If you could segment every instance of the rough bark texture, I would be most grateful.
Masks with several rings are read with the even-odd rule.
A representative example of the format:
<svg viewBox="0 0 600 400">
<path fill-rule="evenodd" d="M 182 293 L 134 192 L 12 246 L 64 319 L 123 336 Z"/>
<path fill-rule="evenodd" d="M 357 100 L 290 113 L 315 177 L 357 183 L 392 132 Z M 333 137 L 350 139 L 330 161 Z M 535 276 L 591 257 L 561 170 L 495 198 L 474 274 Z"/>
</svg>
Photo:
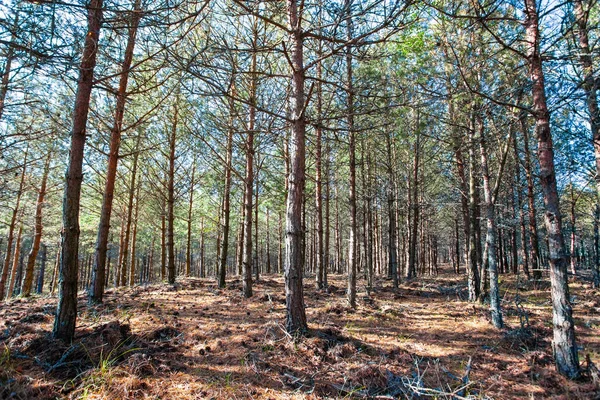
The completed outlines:
<svg viewBox="0 0 600 400">
<path fill-rule="evenodd" d="M 53 331 L 53 336 L 67 342 L 71 342 L 74 336 L 77 313 L 77 288 L 78 272 L 79 238 L 80 233 L 79 220 L 81 186 L 83 178 L 83 157 L 86 135 L 86 126 L 88 117 L 90 98 L 93 85 L 100 30 L 102 23 L 102 0 L 90 0 L 88 7 L 88 30 L 85 41 L 81 63 L 74 108 L 70 150 L 63 201 L 63 234 L 62 238 L 59 287 L 59 297 Z"/>
<path fill-rule="evenodd" d="M 532 83 L 533 111 L 536 122 L 536 134 L 538 142 L 538 156 L 540 168 L 540 181 L 542 189 L 545 208 L 545 222 L 548 240 L 552 303 L 553 307 L 553 349 L 557 371 L 571 379 L 577 378 L 580 374 L 578 355 L 567 280 L 567 268 L 559 202 L 554 164 L 553 144 L 550 126 L 550 116 L 547 106 L 542 59 L 539 49 L 540 37 L 536 4 L 535 0 L 525 0 L 525 19 L 524 24 L 526 31 L 527 53 L 530 69 L 530 76 Z"/>
<path fill-rule="evenodd" d="M 305 181 L 305 142 L 304 85 L 305 75 L 303 55 L 303 34 L 301 26 L 301 16 L 298 9 L 297 0 L 287 0 L 287 8 L 290 32 L 290 59 L 292 63 L 292 70 L 290 100 L 290 118 L 292 122 L 290 140 L 290 168 L 288 178 L 288 191 L 286 209 L 286 246 L 284 270 L 286 301 L 286 330 L 293 334 L 304 334 L 308 328 L 306 318 L 302 281 L 303 277 L 302 242 L 303 235 L 302 226 L 302 204 Z"/>
<path fill-rule="evenodd" d="M 108 242 L 115 184 L 123 119 L 127 97 L 127 87 L 133 56 L 138 25 L 141 17 L 141 0 L 135 0 L 134 7 L 131 17 L 131 23 L 122 66 L 118 91 L 116 96 L 115 121 L 111 130 L 111 134 L 105 186 L 96 243 L 92 281 L 89 299 L 91 303 L 101 303 L 104 291 L 105 269 L 108 247 Z"/>
</svg>

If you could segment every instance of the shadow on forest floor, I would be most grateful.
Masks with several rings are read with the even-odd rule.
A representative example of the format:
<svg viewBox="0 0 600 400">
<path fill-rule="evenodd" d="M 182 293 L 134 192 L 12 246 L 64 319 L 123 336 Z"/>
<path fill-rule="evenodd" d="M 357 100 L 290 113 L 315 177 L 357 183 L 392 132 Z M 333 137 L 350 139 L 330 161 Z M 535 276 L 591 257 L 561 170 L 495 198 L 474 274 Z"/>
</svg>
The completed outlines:
<svg viewBox="0 0 600 400">
<path fill-rule="evenodd" d="M 306 279 L 305 294 L 310 333 L 302 339 L 291 338 L 283 329 L 285 302 L 282 279 L 273 275 L 264 277 L 256 286 L 253 299 L 242 298 L 240 280 L 229 280 L 227 289 L 218 289 L 211 279 L 185 279 L 173 286 L 165 284 L 107 291 L 105 304 L 89 308 L 81 295 L 77 333 L 72 347 L 50 338 L 56 299 L 50 298 L 17 299 L 0 306 L 0 388 L 0 398 L 151 398 L 172 399 L 195 398 L 339 398 L 343 397 L 418 398 L 438 394 L 438 398 L 542 398 L 587 399 L 600 397 L 599 388 L 589 381 L 569 382 L 555 372 L 552 361 L 549 290 L 506 275 L 501 275 L 502 303 L 507 327 L 500 332 L 491 326 L 486 305 L 466 303 L 464 277 L 448 274 L 402 282 L 400 289 L 393 289 L 389 280 L 379 279 L 370 295 L 359 289 L 359 305 L 355 311 L 346 306 L 343 276 L 329 276 L 329 290 L 315 291 L 311 279 Z M 581 359 L 588 353 L 596 363 L 600 362 L 600 298 L 586 282 L 571 283 Z"/>
</svg>

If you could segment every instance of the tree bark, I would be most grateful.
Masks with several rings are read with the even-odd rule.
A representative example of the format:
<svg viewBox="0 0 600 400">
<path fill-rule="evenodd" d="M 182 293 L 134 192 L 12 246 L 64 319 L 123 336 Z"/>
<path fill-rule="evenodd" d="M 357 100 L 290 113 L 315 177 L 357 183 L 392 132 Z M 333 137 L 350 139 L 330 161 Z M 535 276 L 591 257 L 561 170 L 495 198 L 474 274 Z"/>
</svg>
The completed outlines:
<svg viewBox="0 0 600 400">
<path fill-rule="evenodd" d="M 123 119 L 127 97 L 127 87 L 133 56 L 138 25 L 141 17 L 141 0 L 135 0 L 130 23 L 127 42 L 121 72 L 118 91 L 116 96 L 115 121 L 112 127 L 105 185 L 96 244 L 92 282 L 89 299 L 90 303 L 101 303 L 103 298 L 105 275 L 105 269 L 108 246 L 108 241 L 116 176 Z"/>
<path fill-rule="evenodd" d="M 348 278 L 347 299 L 350 307 L 356 308 L 356 287 L 358 235 L 356 188 L 356 133 L 354 127 L 354 99 L 353 76 L 353 66 L 352 45 L 346 45 L 346 67 L 347 77 L 346 88 L 347 96 L 346 113 L 349 144 L 349 195 L 350 223 L 348 253 Z M 345 9 L 347 14 L 346 23 L 347 40 L 351 40 L 353 36 L 352 11 L 352 0 L 345 0 Z"/>
<path fill-rule="evenodd" d="M 81 63 L 73 114 L 73 122 L 70 151 L 63 202 L 63 231 L 61 251 L 60 279 L 59 284 L 59 298 L 53 330 L 53 336 L 66 342 L 71 342 L 74 336 L 77 313 L 77 292 L 79 237 L 80 233 L 79 220 L 81 186 L 83 178 L 83 158 L 86 135 L 86 127 L 88 116 L 91 93 L 94 81 L 94 71 L 102 22 L 102 0 L 91 0 L 87 6 L 88 14 L 88 30 L 85 41 Z"/>
<path fill-rule="evenodd" d="M 290 36 L 290 55 L 292 74 L 289 106 L 290 112 L 290 118 L 292 122 L 290 140 L 290 172 L 287 178 L 288 190 L 286 209 L 286 249 L 284 270 L 286 301 L 286 330 L 292 334 L 304 334 L 308 329 L 305 310 L 302 281 L 303 275 L 302 242 L 303 235 L 302 226 L 302 205 L 305 182 L 305 99 L 304 88 L 305 74 L 303 52 L 303 33 L 301 25 L 302 16 L 296 0 L 287 0 L 287 8 Z"/>
<path fill-rule="evenodd" d="M 247 299 L 253 295 L 252 286 L 252 233 L 253 211 L 253 199 L 254 158 L 254 141 L 256 117 L 256 91 L 257 79 L 256 72 L 257 64 L 256 41 L 256 34 L 253 37 L 253 46 L 251 60 L 251 70 L 250 97 L 248 115 L 249 119 L 248 124 L 248 129 L 246 141 L 246 163 L 244 213 L 244 236 L 243 259 L 242 263 L 243 269 L 243 294 Z"/>
<path fill-rule="evenodd" d="M 524 24 L 526 31 L 527 54 L 530 70 L 530 77 L 532 82 L 533 112 L 536 122 L 536 134 L 538 142 L 538 157 L 540 168 L 540 181 L 542 188 L 545 210 L 545 220 L 548 242 L 552 301 L 553 309 L 553 351 L 558 372 L 571 379 L 579 377 L 580 372 L 577 348 L 568 287 L 564 240 L 561 223 L 561 217 L 554 162 L 553 142 L 550 125 L 550 116 L 547 106 L 542 58 L 539 51 L 540 39 L 538 20 L 538 12 L 535 0 L 524 0 L 525 10 L 525 17 Z"/>
</svg>

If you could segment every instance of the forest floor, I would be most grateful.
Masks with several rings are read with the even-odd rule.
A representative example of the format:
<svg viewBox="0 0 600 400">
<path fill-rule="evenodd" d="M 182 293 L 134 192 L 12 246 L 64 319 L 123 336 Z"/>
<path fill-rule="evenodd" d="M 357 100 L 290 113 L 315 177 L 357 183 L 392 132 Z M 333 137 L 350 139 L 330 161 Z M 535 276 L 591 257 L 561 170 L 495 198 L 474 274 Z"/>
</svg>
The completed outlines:
<svg viewBox="0 0 600 400">
<path fill-rule="evenodd" d="M 330 276 L 328 291 L 315 291 L 312 279 L 305 279 L 305 294 L 310 334 L 305 338 L 290 338 L 284 331 L 285 302 L 282 277 L 265 276 L 254 287 L 254 298 L 243 299 L 240 280 L 229 280 L 227 289 L 219 290 L 212 279 L 183 279 L 174 286 L 160 284 L 128 289 L 108 290 L 104 305 L 89 308 L 82 296 L 75 342 L 70 347 L 50 338 L 56 299 L 47 297 L 14 300 L 0 306 L 0 398 L 33 399 L 59 398 L 116 399 L 237 399 L 402 398 L 589 399 L 600 398 L 599 384 L 588 377 L 572 383 L 557 374 L 552 363 L 550 298 L 548 284 L 533 289 L 531 283 L 506 275 L 500 276 L 506 328 L 500 332 L 491 326 L 486 305 L 467 303 L 465 277 L 446 273 L 433 277 L 420 277 L 392 291 L 390 280 L 379 279 L 369 297 L 361 286 L 357 310 L 347 308 L 343 276 Z M 600 297 L 587 282 L 570 282 L 581 362 L 588 353 L 593 361 L 600 364 Z"/>
</svg>

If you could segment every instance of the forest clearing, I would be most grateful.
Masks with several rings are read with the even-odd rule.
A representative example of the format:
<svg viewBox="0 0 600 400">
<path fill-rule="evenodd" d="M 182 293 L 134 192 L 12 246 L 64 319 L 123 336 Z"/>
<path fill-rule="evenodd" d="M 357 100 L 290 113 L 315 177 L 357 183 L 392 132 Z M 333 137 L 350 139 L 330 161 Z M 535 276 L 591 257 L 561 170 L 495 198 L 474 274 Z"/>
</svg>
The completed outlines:
<svg viewBox="0 0 600 400">
<path fill-rule="evenodd" d="M 5 321 L 0 338 L 4 350 L 0 363 L 5 384 L 0 394 L 2 398 L 43 399 L 49 398 L 180 399 L 186 398 L 241 399 L 397 398 L 589 399 L 597 398 L 600 393 L 592 381 L 572 382 L 559 375 L 553 367 L 551 347 L 551 306 L 547 288 L 534 289 L 527 281 L 503 275 L 503 305 L 506 315 L 506 329 L 498 331 L 491 327 L 486 307 L 466 301 L 466 287 L 460 276 L 447 272 L 437 277 L 404 283 L 396 290 L 390 288 L 390 280 L 378 280 L 370 297 L 361 289 L 359 304 L 355 311 L 347 306 L 340 276 L 332 277 L 329 291 L 316 291 L 310 286 L 306 286 L 307 312 L 311 331 L 305 339 L 290 338 L 284 329 L 285 305 L 281 277 L 267 276 L 257 283 L 255 297 L 244 300 L 239 279 L 228 283 L 227 289 L 219 289 L 213 280 L 192 278 L 183 280 L 175 286 L 154 285 L 107 291 L 104 305 L 81 309 L 81 325 L 71 347 L 51 339 L 51 325 L 55 299 L 37 298 L 26 301 L 14 300 L 0 308 L 0 318 Z M 588 283 L 573 282 L 574 310 L 581 355 L 589 354 L 595 360 L 600 354 L 600 301 Z"/>
<path fill-rule="evenodd" d="M 600 398 L 600 108 L 597 101 L 600 88 L 600 1 L 594 0 L 118 0 L 4 0 L 0 6 L 0 398 L 381 398 L 415 399 Z"/>
</svg>

